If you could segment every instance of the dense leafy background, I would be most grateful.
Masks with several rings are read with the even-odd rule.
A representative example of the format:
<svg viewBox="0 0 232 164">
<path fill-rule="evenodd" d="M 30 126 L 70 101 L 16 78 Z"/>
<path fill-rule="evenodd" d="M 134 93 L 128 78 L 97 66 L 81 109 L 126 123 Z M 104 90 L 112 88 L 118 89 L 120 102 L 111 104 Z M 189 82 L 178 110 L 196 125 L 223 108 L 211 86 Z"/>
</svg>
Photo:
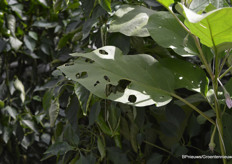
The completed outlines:
<svg viewBox="0 0 232 164">
<path fill-rule="evenodd" d="M 153 10 L 162 11 L 167 10 L 154 0 L 70 0 L 0 0 L 0 116 L 0 163 L 108 163 L 149 163 L 184 163 L 181 158 L 182 154 L 200 155 L 205 154 L 220 154 L 217 146 L 215 152 L 210 152 L 208 147 L 211 131 L 211 126 L 205 119 L 194 112 L 181 102 L 174 99 L 166 106 L 158 108 L 153 105 L 146 107 L 135 107 L 99 98 L 92 94 L 85 88 L 79 84 L 68 79 L 56 68 L 67 62 L 71 63 L 75 60 L 68 54 L 75 52 L 90 52 L 95 49 L 107 45 L 115 46 L 121 49 L 124 55 L 131 54 L 149 54 L 159 61 L 164 58 L 175 57 L 174 61 L 181 64 L 184 60 L 195 65 L 199 65 L 199 61 L 196 57 L 184 58 L 176 54 L 180 52 L 185 57 L 186 51 L 180 50 L 184 46 L 180 43 L 172 43 L 180 49 L 172 51 L 170 42 L 162 45 L 164 37 L 154 37 L 159 33 L 158 29 L 159 25 L 146 26 L 140 31 L 132 31 L 130 35 L 109 26 L 118 23 L 116 11 L 127 6 L 144 6 L 139 10 L 148 12 L 153 15 Z M 204 86 L 200 93 L 192 91 L 195 86 L 189 85 L 188 81 L 178 83 L 176 92 L 193 104 L 197 106 L 209 116 L 215 117 L 211 108 L 201 96 L 205 94 Z M 231 126 L 227 120 L 232 120 L 231 115 L 227 113 L 224 121 L 225 125 L 226 141 L 229 149 L 231 145 L 231 131 L 227 129 Z M 163 64 L 180 74 L 176 78 L 181 75 L 188 76 L 188 72 L 179 72 L 177 67 L 172 66 L 173 61 L 163 60 Z M 195 55 L 194 47 L 189 47 L 191 55 Z M 136 25 L 133 21 L 127 23 L 125 29 L 131 25 Z M 230 85 L 231 79 L 227 84 L 228 91 L 232 92 Z M 157 21 L 161 21 L 158 16 L 150 16 Z M 219 162 L 204 160 L 205 163 Z M 167 13 L 167 19 L 174 20 Z M 202 4 L 194 4 L 196 9 Z M 182 32 L 178 37 L 186 37 Z M 167 30 L 172 34 L 176 31 Z M 133 17 L 134 12 L 128 17 Z M 205 6 L 209 5 L 204 1 Z M 187 89 L 182 88 L 187 85 Z M 148 22 L 148 18 L 144 20 Z"/>
</svg>

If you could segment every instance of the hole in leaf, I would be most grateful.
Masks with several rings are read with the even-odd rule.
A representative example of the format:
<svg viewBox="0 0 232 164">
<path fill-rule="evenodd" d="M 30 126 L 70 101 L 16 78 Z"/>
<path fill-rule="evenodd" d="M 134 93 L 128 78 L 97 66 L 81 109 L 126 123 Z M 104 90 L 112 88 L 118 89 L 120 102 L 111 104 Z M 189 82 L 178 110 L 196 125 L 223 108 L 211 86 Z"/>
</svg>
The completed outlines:
<svg viewBox="0 0 232 164">
<path fill-rule="evenodd" d="M 87 72 L 80 72 L 82 73 L 77 73 L 76 76 L 77 79 L 84 78 L 88 77 Z"/>
<path fill-rule="evenodd" d="M 87 58 L 86 57 L 85 62 L 90 63 L 94 63 L 94 60 L 92 60 Z"/>
<path fill-rule="evenodd" d="M 107 97 L 112 93 L 116 94 L 118 92 L 116 91 L 123 93 L 128 85 L 132 82 L 131 81 L 123 79 L 121 80 L 119 80 L 118 85 L 115 85 L 117 86 L 111 84 L 107 84 L 105 89 L 105 93 Z"/>
<path fill-rule="evenodd" d="M 119 81 L 117 86 L 117 90 L 120 92 L 124 92 L 124 91 L 126 88 L 131 82 L 131 81 L 123 79 Z"/>
<path fill-rule="evenodd" d="M 94 85 L 94 87 L 98 85 L 98 84 L 101 82 L 97 81 L 96 82 Z"/>
<path fill-rule="evenodd" d="M 138 98 L 134 95 L 130 95 L 128 98 L 128 101 L 132 103 L 135 103 L 137 99 Z"/>
<path fill-rule="evenodd" d="M 110 81 L 109 77 L 105 75 L 104 78 L 106 81 L 110 82 Z"/>
<path fill-rule="evenodd" d="M 115 86 L 111 84 L 107 84 L 105 89 L 105 93 L 107 97 L 112 93 L 116 94 L 117 90 L 117 86 Z"/>
<path fill-rule="evenodd" d="M 104 50 L 99 50 L 99 53 L 103 55 L 109 55 L 107 54 L 109 53 Z"/>
</svg>

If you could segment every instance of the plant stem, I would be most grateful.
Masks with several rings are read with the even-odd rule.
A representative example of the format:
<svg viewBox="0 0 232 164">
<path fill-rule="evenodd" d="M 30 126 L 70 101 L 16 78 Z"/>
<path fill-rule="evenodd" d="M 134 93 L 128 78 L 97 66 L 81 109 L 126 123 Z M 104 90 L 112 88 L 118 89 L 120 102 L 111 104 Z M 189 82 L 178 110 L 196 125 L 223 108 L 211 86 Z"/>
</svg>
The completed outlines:
<svg viewBox="0 0 232 164">
<path fill-rule="evenodd" d="M 232 70 L 232 65 L 221 75 L 220 75 L 219 79 L 222 79 L 228 72 Z"/>
<path fill-rule="evenodd" d="M 159 146 L 154 144 L 147 141 L 142 141 L 145 143 L 159 149 L 165 152 L 167 152 L 167 153 L 172 155 L 173 154 L 169 151 Z"/>
<path fill-rule="evenodd" d="M 214 125 L 216 125 L 214 121 L 206 115 L 204 114 L 206 113 L 204 113 L 199 109 L 187 101 L 181 97 L 173 93 L 171 93 L 171 97 L 172 96 L 178 99 L 183 102 L 197 112 L 210 122 Z"/>
<path fill-rule="evenodd" d="M 194 40 L 199 52 L 200 56 L 199 57 L 204 65 L 205 65 L 206 69 L 206 70 L 208 73 L 211 79 L 214 80 L 214 76 L 212 71 L 208 64 L 203 52 L 198 38 L 197 36 L 193 36 Z"/>
<path fill-rule="evenodd" d="M 215 103 L 214 103 L 216 114 L 216 124 L 219 136 L 219 141 L 221 153 L 222 156 L 224 156 L 226 155 L 225 144 L 224 146 L 223 135 L 223 127 L 221 119 L 221 115 L 220 104 L 218 102 L 218 80 L 220 68 L 219 61 L 219 53 L 218 55 L 217 50 L 215 46 L 216 45 L 214 45 L 215 59 L 215 74 L 214 79 L 212 79 L 213 86 L 215 99 Z M 223 158 L 223 163 L 226 164 L 227 162 L 225 158 Z M 213 45 L 214 43 L 214 41 L 213 40 Z"/>
</svg>

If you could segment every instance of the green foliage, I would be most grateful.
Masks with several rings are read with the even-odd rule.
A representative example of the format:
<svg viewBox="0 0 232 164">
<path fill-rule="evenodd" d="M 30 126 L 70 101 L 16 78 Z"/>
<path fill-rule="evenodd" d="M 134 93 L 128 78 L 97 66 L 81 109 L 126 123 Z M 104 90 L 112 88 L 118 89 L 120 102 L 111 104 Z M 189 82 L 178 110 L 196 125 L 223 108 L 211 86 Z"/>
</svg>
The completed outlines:
<svg viewBox="0 0 232 164">
<path fill-rule="evenodd" d="M 183 6 L 179 4 L 178 6 L 180 6 L 183 10 L 184 11 L 179 11 L 188 19 L 184 20 L 186 25 L 192 33 L 200 38 L 201 43 L 205 45 L 214 49 L 219 53 L 220 52 L 225 50 L 226 49 L 231 48 L 231 44 L 232 40 L 231 39 L 231 35 L 230 31 L 227 30 L 231 28 L 230 20 L 232 18 L 230 16 L 232 12 L 232 8 L 224 8 L 216 10 L 214 10 L 210 12 L 205 15 L 200 15 L 193 12 L 184 6 Z M 224 22 L 229 22 L 225 24 Z M 223 17 L 223 19 L 219 18 Z"/>
<path fill-rule="evenodd" d="M 14 0 L 0 0 L 0 163 L 81 163 L 85 164 L 104 163 L 165 163 L 197 163 L 201 162 L 181 158 L 183 154 L 196 155 L 231 155 L 231 113 L 229 109 L 232 103 L 231 97 L 232 91 L 231 64 L 230 15 L 230 3 L 224 0 L 185 0 L 181 1 L 173 0 L 60 0 L 34 0 L 30 1 Z M 204 160 L 204 163 L 221 163 L 220 160 Z"/>
</svg>

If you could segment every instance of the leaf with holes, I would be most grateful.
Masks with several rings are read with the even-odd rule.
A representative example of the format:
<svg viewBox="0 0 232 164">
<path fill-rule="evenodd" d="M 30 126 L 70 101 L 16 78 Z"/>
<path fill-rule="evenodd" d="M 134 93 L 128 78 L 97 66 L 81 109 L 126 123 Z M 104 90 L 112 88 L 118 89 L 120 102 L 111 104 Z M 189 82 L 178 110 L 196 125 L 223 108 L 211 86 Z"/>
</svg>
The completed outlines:
<svg viewBox="0 0 232 164">
<path fill-rule="evenodd" d="M 108 99 L 127 104 L 138 106 L 145 106 L 155 104 L 158 106 L 163 106 L 170 102 L 172 98 L 168 95 L 174 91 L 174 76 L 168 69 L 164 67 L 151 56 L 146 54 L 132 55 L 123 55 L 121 51 L 117 48 L 113 46 L 106 46 L 92 52 L 84 54 L 82 53 L 75 53 L 71 55 L 77 57 L 78 57 L 73 64 L 67 64 L 59 67 L 60 70 L 68 77 L 82 85 L 94 94 L 104 99 Z"/>
<path fill-rule="evenodd" d="M 181 4 L 179 3 L 176 8 L 186 19 L 185 20 L 185 24 L 193 34 L 200 38 L 201 43 L 207 46 L 212 48 L 219 53 L 227 49 L 232 47 L 232 30 L 231 32 L 232 24 L 231 18 L 232 12 L 232 8 L 222 8 L 209 12 L 206 14 L 200 15 L 187 8 Z"/>
<path fill-rule="evenodd" d="M 110 25 L 109 32 L 119 32 L 127 36 L 134 36 L 145 37 L 150 36 L 150 35 L 146 27 L 148 22 L 149 16 L 153 14 L 155 12 L 152 10 L 141 6 L 123 5 L 116 12 L 113 18 L 113 20 L 111 24 Z"/>
</svg>

